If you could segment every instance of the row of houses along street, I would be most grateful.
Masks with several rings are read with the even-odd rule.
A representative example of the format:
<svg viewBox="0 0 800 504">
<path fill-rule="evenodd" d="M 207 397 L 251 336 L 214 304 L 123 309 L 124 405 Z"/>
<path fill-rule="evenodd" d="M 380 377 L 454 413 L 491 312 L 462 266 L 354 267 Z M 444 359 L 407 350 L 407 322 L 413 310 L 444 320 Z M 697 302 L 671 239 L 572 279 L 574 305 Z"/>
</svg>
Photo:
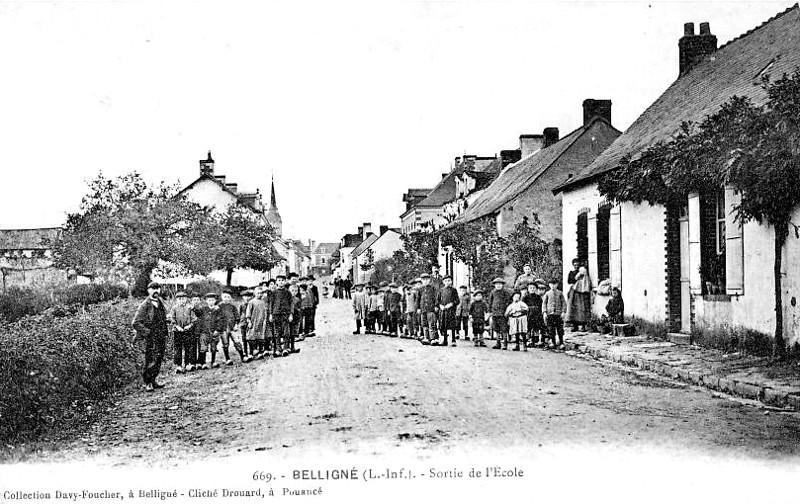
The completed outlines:
<svg viewBox="0 0 800 504">
<path fill-rule="evenodd" d="M 359 225 L 357 232 L 342 237 L 333 275 L 365 283 L 372 273 L 361 266 L 368 260 L 389 257 L 403 245 L 400 235 L 418 232 L 432 232 L 484 218 L 493 218 L 499 235 L 506 238 L 524 217 L 536 214 L 541 222 L 541 235 L 546 241 L 560 243 L 564 285 L 573 258 L 587 265 L 593 284 L 619 285 L 625 300 L 626 314 L 662 326 L 675 342 L 688 342 L 693 331 L 748 330 L 768 335 L 775 332 L 773 265 L 774 229 L 756 222 L 740 223 L 734 212 L 740 197 L 732 187 L 694 193 L 678 204 L 668 206 L 609 202 L 598 192 L 598 181 L 626 159 L 635 159 L 657 142 L 671 139 L 685 122 L 699 123 L 733 96 L 749 97 L 755 105 L 764 104 L 767 97 L 761 79 L 789 74 L 800 65 L 800 10 L 796 5 L 720 46 L 708 22 L 684 24 L 674 82 L 664 82 L 664 91 L 623 133 L 614 126 L 611 101 L 597 97 L 561 105 L 584 120 L 576 130 L 563 133 L 556 125 L 544 127 L 541 133 L 519 135 L 519 147 L 484 156 L 466 154 L 456 157 L 449 171 L 438 180 L 423 180 L 401 196 L 406 208 L 399 227 Z M 800 240 L 790 238 L 784 246 L 781 277 L 785 339 L 789 347 L 800 345 L 800 262 Z M 477 288 L 470 268 L 454 258 L 451 250 L 440 245 L 439 262 L 443 274 L 452 276 L 455 284 Z M 609 298 L 604 290 L 593 296 L 593 312 L 601 315 Z M 503 273 L 511 285 L 518 272 L 509 267 Z M 792 209 L 793 222 L 800 222 L 800 208 Z"/>
</svg>

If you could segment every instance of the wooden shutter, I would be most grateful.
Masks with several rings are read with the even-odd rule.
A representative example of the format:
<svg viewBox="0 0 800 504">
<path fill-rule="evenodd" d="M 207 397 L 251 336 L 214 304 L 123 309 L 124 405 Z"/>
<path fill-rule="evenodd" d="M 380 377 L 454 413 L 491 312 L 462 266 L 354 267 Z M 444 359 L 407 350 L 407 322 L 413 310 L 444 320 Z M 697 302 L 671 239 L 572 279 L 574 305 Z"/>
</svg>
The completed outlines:
<svg viewBox="0 0 800 504">
<path fill-rule="evenodd" d="M 702 294 L 702 281 L 700 272 L 701 258 L 701 252 L 700 231 L 701 227 L 700 200 L 699 194 L 693 193 L 688 196 L 689 247 L 689 271 L 690 287 L 692 294 L 698 295 Z"/>
<path fill-rule="evenodd" d="M 622 243 L 621 236 L 621 209 L 619 205 L 615 205 L 610 209 L 609 226 L 609 241 L 610 263 L 610 279 L 612 284 L 622 288 L 622 264 L 621 247 Z"/>
<path fill-rule="evenodd" d="M 726 273 L 726 291 L 728 295 L 744 295 L 744 265 L 743 228 L 740 221 L 736 220 L 736 213 L 734 208 L 740 204 L 741 196 L 733 187 L 725 187 L 725 227 L 726 241 L 725 245 Z"/>
<path fill-rule="evenodd" d="M 587 215 L 588 251 L 587 268 L 591 279 L 594 285 L 596 285 L 598 281 L 597 252 L 596 214 L 590 214 Z"/>
</svg>

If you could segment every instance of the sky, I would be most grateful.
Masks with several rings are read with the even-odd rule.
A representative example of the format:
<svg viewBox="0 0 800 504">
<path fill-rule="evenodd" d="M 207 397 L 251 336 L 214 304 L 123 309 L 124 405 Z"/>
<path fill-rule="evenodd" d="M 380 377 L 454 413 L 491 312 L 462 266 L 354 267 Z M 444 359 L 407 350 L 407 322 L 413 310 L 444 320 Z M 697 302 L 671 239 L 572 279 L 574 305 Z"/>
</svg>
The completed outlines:
<svg viewBox="0 0 800 504">
<path fill-rule="evenodd" d="M 77 210 L 89 179 L 138 171 L 150 182 L 191 183 L 199 174 L 198 161 L 211 149 L 217 172 L 244 190 L 260 189 L 267 197 L 273 175 L 286 238 L 335 242 L 365 222 L 399 228 L 405 190 L 434 186 L 460 154 L 490 156 L 518 146 L 520 134 L 541 133 L 546 126 L 558 126 L 562 136 L 581 125 L 584 98 L 612 99 L 612 123 L 623 131 L 676 79 L 678 70 L 678 43 L 685 22 L 709 22 L 721 45 L 792 5 L 794 1 L 600 1 L 594 2 L 482 1 L 235 1 L 16 1 L 0 0 L 0 159 L 3 165 L 0 187 L 0 229 L 60 226 L 68 213 Z"/>
</svg>

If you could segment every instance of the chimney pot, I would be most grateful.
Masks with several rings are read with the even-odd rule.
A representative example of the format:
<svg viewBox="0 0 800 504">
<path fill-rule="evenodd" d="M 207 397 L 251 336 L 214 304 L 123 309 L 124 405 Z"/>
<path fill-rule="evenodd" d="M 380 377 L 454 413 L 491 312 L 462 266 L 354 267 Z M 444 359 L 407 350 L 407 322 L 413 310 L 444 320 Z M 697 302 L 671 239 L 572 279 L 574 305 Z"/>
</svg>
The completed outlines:
<svg viewBox="0 0 800 504">
<path fill-rule="evenodd" d="M 551 146 L 559 141 L 559 129 L 556 127 L 548 127 L 543 130 L 544 143 L 543 147 L 545 148 Z"/>
<path fill-rule="evenodd" d="M 694 35 L 694 30 L 693 23 L 686 23 L 684 26 L 684 35 L 679 41 L 679 75 L 682 75 L 709 56 L 717 50 L 717 38 L 710 31 L 710 27 L 709 23 L 705 22 L 700 24 L 700 35 Z"/>
<path fill-rule="evenodd" d="M 537 134 L 524 134 L 519 136 L 520 154 L 521 158 L 524 158 L 543 148 L 544 144 L 544 139 L 543 135 Z"/>
<path fill-rule="evenodd" d="M 699 26 L 699 34 L 702 35 L 709 35 L 711 34 L 710 29 L 710 24 L 707 22 L 701 22 Z"/>
<path fill-rule="evenodd" d="M 380 234 L 381 236 L 387 232 L 388 232 L 389 228 L 389 226 L 387 225 L 381 225 L 380 228 Z"/>
<path fill-rule="evenodd" d="M 684 36 L 692 36 L 695 34 L 694 31 L 694 23 L 692 22 L 687 22 L 689 23 L 684 23 Z"/>
</svg>

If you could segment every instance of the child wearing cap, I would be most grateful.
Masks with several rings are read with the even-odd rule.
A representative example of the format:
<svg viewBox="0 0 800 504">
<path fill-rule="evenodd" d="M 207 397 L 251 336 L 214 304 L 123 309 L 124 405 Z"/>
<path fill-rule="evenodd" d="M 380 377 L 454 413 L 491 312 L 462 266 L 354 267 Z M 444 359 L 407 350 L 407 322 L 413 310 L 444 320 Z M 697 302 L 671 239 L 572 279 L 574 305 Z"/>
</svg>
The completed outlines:
<svg viewBox="0 0 800 504">
<path fill-rule="evenodd" d="M 369 284 L 368 289 L 368 296 L 367 313 L 366 326 L 367 324 L 366 334 L 376 334 L 376 327 L 381 312 L 379 302 L 380 302 L 380 298 L 375 287 Z"/>
<path fill-rule="evenodd" d="M 289 324 L 289 334 L 286 345 L 289 353 L 297 353 L 300 351 L 296 347 L 296 341 L 305 339 L 304 333 L 301 333 L 301 327 L 303 332 L 308 329 L 303 320 L 305 309 L 303 305 L 306 301 L 310 292 L 307 284 L 289 285 L 289 291 L 292 295 L 292 320 Z"/>
<path fill-rule="evenodd" d="M 273 357 L 289 356 L 289 350 L 287 347 L 290 335 L 290 329 L 289 325 L 294 319 L 292 313 L 292 300 L 293 296 L 287 288 L 285 276 L 277 276 L 277 287 L 272 294 L 269 310 L 269 320 L 273 323 L 274 341 Z"/>
<path fill-rule="evenodd" d="M 479 290 L 473 294 L 473 298 L 470 303 L 469 314 L 472 320 L 472 329 L 474 342 L 474 346 L 485 347 L 484 336 L 485 325 L 488 314 L 488 306 L 483 299 L 483 292 Z"/>
<path fill-rule="evenodd" d="M 253 292 L 250 290 L 246 290 L 242 292 L 242 302 L 238 307 L 238 325 L 241 336 L 244 355 L 244 362 L 248 362 L 252 361 L 252 354 L 253 350 L 250 346 L 248 339 L 249 335 L 248 332 L 246 312 L 248 305 L 253 298 Z"/>
<path fill-rule="evenodd" d="M 434 285 L 432 285 L 430 275 L 424 273 L 421 277 L 422 281 L 422 285 L 419 292 L 419 305 L 418 312 L 420 316 L 420 324 L 422 328 L 423 337 L 421 340 L 422 345 L 431 345 L 433 338 L 437 338 L 437 317 L 438 307 L 437 303 L 438 297 L 438 292 Z"/>
<path fill-rule="evenodd" d="M 404 296 L 405 314 L 405 337 L 418 339 L 418 335 L 417 312 L 419 304 L 419 294 L 417 286 L 422 282 L 415 280 L 413 285 L 407 286 Z"/>
<path fill-rule="evenodd" d="M 552 278 L 549 283 L 550 289 L 545 295 L 543 300 L 542 309 L 545 318 L 552 347 L 556 347 L 556 334 L 558 334 L 559 340 L 558 345 L 560 349 L 564 348 L 563 337 L 564 339 L 564 317 L 566 314 L 567 304 L 563 294 L 558 288 L 558 280 Z"/>
<path fill-rule="evenodd" d="M 512 295 L 512 301 L 506 309 L 505 314 L 508 318 L 509 334 L 514 335 L 515 341 L 515 346 L 512 351 L 519 351 L 521 341 L 524 351 L 527 351 L 527 331 L 528 333 L 527 321 L 528 305 L 521 300 L 521 292 L 515 291 Z"/>
<path fill-rule="evenodd" d="M 356 324 L 356 329 L 352 334 L 361 334 L 361 326 L 365 323 L 367 307 L 367 298 L 363 284 L 355 284 L 356 292 L 352 294 L 352 302 L 354 313 L 354 317 Z"/>
<path fill-rule="evenodd" d="M 458 330 L 458 322 L 456 318 L 456 308 L 459 303 L 459 295 L 457 290 L 452 286 L 453 282 L 450 276 L 443 277 L 443 286 L 439 292 L 438 303 L 441 315 L 441 334 L 443 339 L 442 346 L 448 346 L 448 332 L 452 334 L 451 345 L 456 347 L 456 337 Z"/>
<path fill-rule="evenodd" d="M 388 332 L 391 337 L 397 337 L 402 313 L 402 307 L 403 297 L 397 284 L 393 283 L 389 285 L 389 290 L 386 295 L 387 301 L 388 328 Z"/>
<path fill-rule="evenodd" d="M 268 308 L 264 287 L 260 286 L 255 289 L 253 299 L 250 300 L 246 308 L 246 315 L 248 335 L 249 340 L 253 354 L 253 359 L 259 360 L 264 358 L 265 354 L 265 337 L 266 325 L 268 317 Z"/>
<path fill-rule="evenodd" d="M 543 324 L 542 319 L 542 299 L 538 289 L 540 288 L 538 280 L 527 284 L 526 289 L 522 297 L 522 301 L 528 306 L 527 319 L 528 332 L 527 337 L 529 345 L 533 347 L 538 345 Z"/>
<path fill-rule="evenodd" d="M 469 321 L 471 302 L 471 297 L 466 286 L 462 285 L 459 289 L 459 303 L 456 308 L 456 318 L 457 326 L 459 330 L 463 329 L 465 341 L 470 341 L 469 332 Z"/>
<path fill-rule="evenodd" d="M 219 309 L 224 319 L 225 325 L 224 329 L 221 333 L 221 341 L 226 365 L 231 366 L 234 362 L 230 359 L 229 350 L 229 346 L 231 342 L 239 355 L 242 362 L 246 362 L 240 339 L 240 335 L 237 329 L 239 317 L 238 311 L 232 300 L 232 294 L 230 290 L 225 290 L 222 294 Z"/>
<path fill-rule="evenodd" d="M 196 360 L 197 369 L 209 369 L 207 362 L 207 355 L 209 348 L 209 343 L 212 336 L 208 333 L 211 329 L 210 312 L 210 307 L 199 295 L 193 296 L 193 302 L 197 299 L 197 303 L 194 303 L 192 309 L 196 317 L 196 321 L 195 325 L 197 329 L 196 335 L 198 345 L 197 362 Z"/>
<path fill-rule="evenodd" d="M 494 279 L 493 284 L 494 288 L 489 295 L 488 303 L 490 312 L 491 329 L 497 334 L 497 341 L 493 348 L 507 350 L 509 329 L 505 313 L 506 309 L 511 302 L 511 296 L 508 291 L 504 289 L 505 280 L 499 277 Z"/>
<path fill-rule="evenodd" d="M 169 323 L 172 329 L 173 339 L 175 372 L 179 374 L 193 370 L 194 364 L 193 338 L 191 336 L 194 331 L 194 326 L 196 318 L 191 306 L 188 303 L 188 297 L 185 291 L 179 291 L 175 297 L 175 304 L 171 309 L 167 317 Z"/>
<path fill-rule="evenodd" d="M 313 290 L 307 285 L 302 285 L 300 291 L 300 310 L 298 313 L 298 318 L 302 317 L 303 338 L 314 336 L 314 318 L 317 304 L 317 300 Z M 300 322 L 299 320 L 295 323 L 300 327 Z"/>
<path fill-rule="evenodd" d="M 387 299 L 388 282 L 384 282 L 380 282 L 377 292 L 377 300 L 378 312 L 376 320 L 377 326 L 377 332 L 381 334 L 388 334 Z"/>
<path fill-rule="evenodd" d="M 218 305 L 218 295 L 212 292 L 205 295 L 205 301 L 209 308 L 204 317 L 204 322 L 206 326 L 204 333 L 206 337 L 205 344 L 201 341 L 201 345 L 204 351 L 211 353 L 210 365 L 204 365 L 204 369 L 213 368 L 217 368 L 220 366 L 216 359 L 217 348 L 222 334 L 226 329 L 226 321 L 225 316 Z"/>
</svg>

